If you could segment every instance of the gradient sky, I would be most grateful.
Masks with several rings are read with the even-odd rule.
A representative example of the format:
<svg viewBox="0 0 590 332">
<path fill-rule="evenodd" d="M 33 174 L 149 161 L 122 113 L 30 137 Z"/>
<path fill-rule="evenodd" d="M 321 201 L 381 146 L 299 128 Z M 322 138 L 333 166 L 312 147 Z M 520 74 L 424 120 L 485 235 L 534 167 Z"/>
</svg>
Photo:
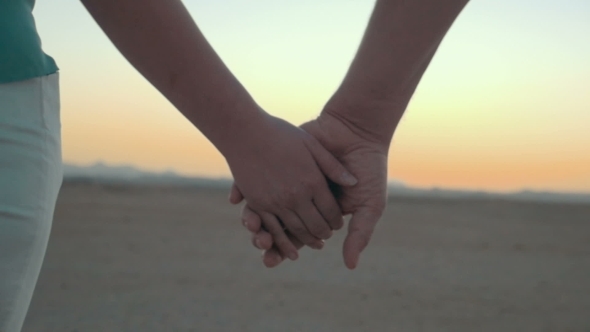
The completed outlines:
<svg viewBox="0 0 590 332">
<path fill-rule="evenodd" d="M 546 189 L 558 191 L 590 191 L 590 39 L 590 0 L 472 0 L 450 31 L 425 75 L 397 131 L 390 155 L 389 176 L 414 186 L 483 189 L 488 190 Z M 132 164 L 148 170 L 172 169 L 187 175 L 226 176 L 230 174 L 223 158 L 205 138 L 129 65 L 110 43 L 79 2 L 74 0 L 37 0 L 35 15 L 45 51 L 56 59 L 61 70 L 62 112 L 64 160 L 71 163 L 89 164 L 100 160 L 111 164 Z M 360 41 L 374 2 L 367 0 L 307 0 L 287 1 L 265 0 L 186 0 L 185 3 L 208 39 L 228 66 L 264 109 L 295 124 L 314 118 L 341 81 Z"/>
</svg>

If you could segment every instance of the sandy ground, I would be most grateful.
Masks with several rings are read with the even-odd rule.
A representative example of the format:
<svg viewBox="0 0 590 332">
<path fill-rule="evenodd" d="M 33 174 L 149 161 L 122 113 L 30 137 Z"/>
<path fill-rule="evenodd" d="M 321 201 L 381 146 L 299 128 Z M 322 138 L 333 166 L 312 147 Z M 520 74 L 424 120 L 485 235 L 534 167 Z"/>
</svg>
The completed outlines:
<svg viewBox="0 0 590 332">
<path fill-rule="evenodd" d="M 276 269 L 265 269 L 238 220 L 239 208 L 228 206 L 225 191 L 171 188 L 112 187 L 68 184 L 64 186 L 58 205 L 47 256 L 25 326 L 24 331 L 314 331 L 590 331 L 590 206 L 548 204 L 514 203 L 496 200 L 444 200 L 390 197 L 391 203 L 358 269 L 352 272 L 345 269 L 341 259 L 342 232 L 331 239 L 323 251 L 303 250 L 299 261 L 289 262 Z"/>
</svg>

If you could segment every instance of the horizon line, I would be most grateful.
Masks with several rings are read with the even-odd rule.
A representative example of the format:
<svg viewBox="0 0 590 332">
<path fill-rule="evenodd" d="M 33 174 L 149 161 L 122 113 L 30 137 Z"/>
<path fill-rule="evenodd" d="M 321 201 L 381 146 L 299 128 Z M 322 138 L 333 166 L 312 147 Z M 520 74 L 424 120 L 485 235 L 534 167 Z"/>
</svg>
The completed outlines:
<svg viewBox="0 0 590 332">
<path fill-rule="evenodd" d="M 522 187 L 517 189 L 505 190 L 497 190 L 482 188 L 451 187 L 435 186 L 420 186 L 410 185 L 401 179 L 394 178 L 386 180 L 389 189 L 395 188 L 409 190 L 434 191 L 459 192 L 466 193 L 498 194 L 502 195 L 521 194 L 544 194 L 573 195 L 586 196 L 590 195 L 590 191 L 564 191 L 548 189 L 531 189 L 526 187 Z M 176 171 L 173 167 L 169 167 L 162 171 L 151 170 L 129 163 L 112 164 L 102 161 L 97 161 L 87 164 L 82 164 L 63 161 L 64 167 L 89 168 L 97 166 L 102 166 L 113 169 L 120 168 L 129 168 L 141 173 L 145 176 L 173 176 L 179 178 L 198 180 L 200 179 L 218 181 L 233 181 L 232 176 L 192 175 Z M 68 177 L 72 178 L 64 170 L 64 180 Z"/>
</svg>

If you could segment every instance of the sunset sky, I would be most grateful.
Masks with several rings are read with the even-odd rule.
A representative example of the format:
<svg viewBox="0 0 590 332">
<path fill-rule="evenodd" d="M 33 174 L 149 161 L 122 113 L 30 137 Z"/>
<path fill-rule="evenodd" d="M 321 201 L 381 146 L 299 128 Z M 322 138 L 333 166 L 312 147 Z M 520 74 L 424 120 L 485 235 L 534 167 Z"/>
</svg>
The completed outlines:
<svg viewBox="0 0 590 332">
<path fill-rule="evenodd" d="M 590 0 L 472 0 L 451 29 L 424 77 L 397 131 L 390 155 L 389 176 L 412 186 L 500 190 L 539 189 L 559 191 L 590 191 L 590 22 Z M 60 68 L 61 82 L 64 161 L 85 166 L 100 160 L 110 164 L 131 164 L 143 169 L 158 171 L 169 169 L 188 175 L 224 177 L 230 174 L 223 158 L 206 139 L 130 66 L 111 44 L 77 0 L 37 0 L 35 15 L 45 51 L 56 59 Z M 361 39 L 374 2 L 369 0 L 307 0 L 287 1 L 265 0 L 184 0 L 197 23 L 227 65 L 265 110 L 296 124 L 314 118 L 340 83 Z"/>
</svg>

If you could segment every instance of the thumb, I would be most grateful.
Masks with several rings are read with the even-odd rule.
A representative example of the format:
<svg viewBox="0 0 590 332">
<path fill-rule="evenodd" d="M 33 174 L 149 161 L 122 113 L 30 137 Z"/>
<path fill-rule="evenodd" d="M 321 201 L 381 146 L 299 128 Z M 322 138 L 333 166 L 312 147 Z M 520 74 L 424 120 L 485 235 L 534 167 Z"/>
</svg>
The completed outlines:
<svg viewBox="0 0 590 332">
<path fill-rule="evenodd" d="M 335 183 L 344 186 L 353 186 L 357 184 L 357 180 L 339 161 L 314 138 L 310 138 L 309 140 L 306 140 L 307 145 L 314 159 L 324 175 Z"/>
<path fill-rule="evenodd" d="M 345 239 L 343 247 L 343 254 L 345 265 L 350 269 L 355 269 L 358 263 L 361 252 L 366 248 L 371 238 L 376 225 L 380 218 L 381 213 L 376 213 L 371 209 L 364 207 L 355 211 L 349 223 L 348 229 L 348 233 Z"/>
<path fill-rule="evenodd" d="M 242 194 L 235 183 L 235 181 L 232 185 L 230 192 L 229 199 L 230 203 L 236 205 L 234 204 L 239 204 L 244 198 Z"/>
</svg>

